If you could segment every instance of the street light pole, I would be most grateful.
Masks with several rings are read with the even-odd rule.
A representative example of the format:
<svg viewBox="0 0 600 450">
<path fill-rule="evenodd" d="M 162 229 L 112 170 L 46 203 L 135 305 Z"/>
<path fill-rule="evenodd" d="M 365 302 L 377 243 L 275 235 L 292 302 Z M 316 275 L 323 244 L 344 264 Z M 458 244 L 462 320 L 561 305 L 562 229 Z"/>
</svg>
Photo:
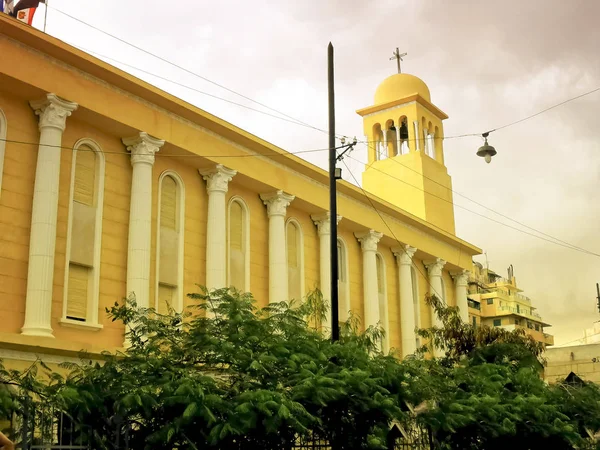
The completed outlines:
<svg viewBox="0 0 600 450">
<path fill-rule="evenodd" d="M 335 136 L 335 103 L 334 80 L 334 50 L 331 41 L 328 46 L 328 97 L 329 119 L 329 170 L 330 192 L 330 258 L 331 262 L 330 269 L 331 290 L 330 294 L 331 302 L 331 338 L 334 343 L 339 340 L 339 325 L 338 272 L 337 231 L 337 211 L 336 170 L 337 154 Z"/>
</svg>

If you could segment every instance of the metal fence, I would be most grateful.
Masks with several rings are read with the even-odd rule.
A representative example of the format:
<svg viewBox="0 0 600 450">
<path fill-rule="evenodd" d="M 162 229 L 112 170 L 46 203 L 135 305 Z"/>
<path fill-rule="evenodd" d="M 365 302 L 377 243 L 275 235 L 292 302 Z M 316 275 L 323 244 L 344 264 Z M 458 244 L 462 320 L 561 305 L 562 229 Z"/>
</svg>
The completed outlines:
<svg viewBox="0 0 600 450">
<path fill-rule="evenodd" d="M 67 414 L 52 407 L 42 406 L 36 403 L 26 401 L 21 403 L 22 409 L 12 414 L 9 427 L 6 431 L 10 438 L 15 443 L 15 447 L 24 450 L 35 450 L 39 449 L 52 450 L 90 450 L 84 427 L 76 425 L 75 421 Z"/>
<path fill-rule="evenodd" d="M 16 448 L 24 450 L 94 450 L 101 447 L 113 450 L 133 450 L 135 445 L 131 446 L 129 425 L 116 418 L 109 419 L 110 424 L 109 431 L 94 430 L 88 426 L 79 424 L 67 413 L 50 406 L 27 399 L 20 401 L 21 408 L 13 413 L 7 425 L 3 430 L 14 443 Z M 427 429 L 417 425 L 397 424 L 392 427 L 388 435 L 387 450 L 432 450 L 431 436 Z M 312 432 L 276 445 L 278 450 L 353 450 L 346 448 L 339 448 L 324 436 Z M 240 449 L 249 447 L 243 439 L 238 444 Z M 101 440 L 103 445 L 97 445 Z"/>
</svg>

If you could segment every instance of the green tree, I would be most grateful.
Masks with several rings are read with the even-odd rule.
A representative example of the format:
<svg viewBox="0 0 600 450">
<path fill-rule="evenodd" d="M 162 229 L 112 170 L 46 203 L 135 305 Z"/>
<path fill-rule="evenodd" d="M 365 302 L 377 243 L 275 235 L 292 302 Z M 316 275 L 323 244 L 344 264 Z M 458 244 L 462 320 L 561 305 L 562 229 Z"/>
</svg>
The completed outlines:
<svg viewBox="0 0 600 450">
<path fill-rule="evenodd" d="M 421 330 L 420 334 L 431 343 L 444 349 L 446 353 L 444 357 L 431 361 L 415 361 L 411 371 L 418 374 L 411 387 L 416 396 L 415 401 L 424 401 L 427 406 L 418 419 L 432 429 L 439 447 L 450 449 L 498 449 L 525 450 L 541 448 L 570 449 L 588 445 L 586 428 L 596 431 L 600 426 L 600 392 L 597 386 L 585 382 L 580 386 L 547 385 L 540 376 L 544 361 L 542 357 L 543 347 L 521 330 L 509 331 L 500 328 L 474 327 L 461 322 L 457 309 L 443 306 L 438 299 L 432 298 L 427 300 L 432 305 L 443 323 L 443 327 Z"/>
<path fill-rule="evenodd" d="M 275 449 L 288 447 L 298 436 L 318 436 L 331 442 L 339 449 L 383 448 L 390 421 L 402 417 L 401 404 L 403 370 L 397 359 L 377 353 L 375 343 L 381 338 L 381 330 L 372 329 L 360 334 L 356 332 L 356 320 L 351 320 L 344 328 L 341 341 L 335 344 L 308 325 L 322 310 L 313 299 L 300 305 L 281 303 L 258 309 L 251 295 L 225 289 L 209 292 L 203 289 L 201 293 L 188 295 L 195 301 L 195 311 L 179 314 L 159 315 L 154 310 L 137 308 L 132 300 L 111 308 L 110 315 L 128 326 L 129 348 L 122 354 L 105 356 L 105 364 L 70 365 L 71 373 L 64 381 L 59 379 L 48 389 L 77 420 L 94 430 L 95 448 L 110 448 L 118 424 L 127 424 L 131 448 L 156 448 L 167 444 L 171 448 L 254 448 Z"/>
</svg>

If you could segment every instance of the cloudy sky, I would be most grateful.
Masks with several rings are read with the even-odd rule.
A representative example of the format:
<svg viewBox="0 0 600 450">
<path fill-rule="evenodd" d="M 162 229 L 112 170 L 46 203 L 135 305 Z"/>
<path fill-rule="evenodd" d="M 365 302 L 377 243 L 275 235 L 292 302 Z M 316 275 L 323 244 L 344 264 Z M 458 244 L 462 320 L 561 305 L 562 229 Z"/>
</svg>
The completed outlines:
<svg viewBox="0 0 600 450">
<path fill-rule="evenodd" d="M 60 13 L 67 13 L 272 108 L 321 129 L 327 129 L 326 47 L 329 41 L 335 45 L 337 132 L 362 138 L 362 122 L 354 110 L 372 105 L 374 90 L 383 79 L 396 71 L 395 63 L 388 60 L 396 46 L 408 53 L 402 70 L 420 77 L 429 85 L 433 102 L 451 117 L 445 123 L 445 136 L 476 133 L 499 127 L 600 86 L 600 29 L 597 25 L 600 3 L 596 0 L 504 0 L 405 1 L 313 0 L 286 1 L 262 0 L 222 0 L 218 2 L 139 0 L 50 0 L 46 32 L 69 43 L 112 59 L 108 61 L 289 151 L 325 148 L 328 140 L 325 133 L 260 114 L 197 92 L 201 91 L 271 113 L 275 113 L 109 37 Z M 503 275 L 512 263 L 519 283 L 549 323 L 559 345 L 575 340 L 600 317 L 595 308 L 595 283 L 600 281 L 600 257 L 566 248 L 496 223 L 501 222 L 551 241 L 552 237 L 599 254 L 600 188 L 600 91 L 531 119 L 492 134 L 489 141 L 499 152 L 490 165 L 474 155 L 481 138 L 450 139 L 444 142 L 446 163 L 453 180 L 456 207 L 457 235 L 485 249 L 490 266 Z M 348 162 L 358 180 L 366 157 L 366 148 L 359 145 Z M 326 168 L 326 152 L 306 153 L 307 160 Z M 43 28 L 44 6 L 39 7 L 33 26 Z M 194 88 L 196 92 L 140 71 L 139 69 Z"/>
</svg>

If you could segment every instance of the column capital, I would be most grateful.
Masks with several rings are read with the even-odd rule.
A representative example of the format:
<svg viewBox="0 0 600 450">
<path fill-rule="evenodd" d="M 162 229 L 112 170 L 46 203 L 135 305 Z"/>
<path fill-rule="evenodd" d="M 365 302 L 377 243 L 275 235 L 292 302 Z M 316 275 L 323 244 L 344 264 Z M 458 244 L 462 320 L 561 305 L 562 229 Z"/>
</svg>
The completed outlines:
<svg viewBox="0 0 600 450">
<path fill-rule="evenodd" d="M 131 137 L 122 139 L 123 144 L 127 147 L 127 151 L 131 153 L 131 164 L 134 165 L 138 163 L 144 163 L 153 165 L 155 160 L 155 153 L 164 145 L 165 141 L 155 138 L 144 132 L 140 132 L 138 136 Z"/>
<path fill-rule="evenodd" d="M 66 126 L 66 119 L 78 108 L 78 104 L 60 98 L 52 93 L 48 93 L 46 96 L 38 100 L 29 101 L 31 107 L 39 118 L 39 127 L 40 131 L 44 128 L 55 128 L 64 131 Z"/>
<path fill-rule="evenodd" d="M 440 277 L 442 274 L 442 270 L 444 266 L 446 263 L 446 261 L 440 258 L 435 259 L 423 261 L 424 264 L 427 269 L 430 276 L 435 276 Z"/>
<path fill-rule="evenodd" d="M 398 265 L 412 265 L 412 259 L 417 250 L 417 249 L 408 245 L 405 245 L 401 247 L 394 247 L 390 249 L 396 258 Z"/>
<path fill-rule="evenodd" d="M 456 285 L 459 286 L 467 286 L 470 273 L 469 271 L 465 269 L 466 270 L 462 270 L 450 272 L 451 277 L 454 279 Z"/>
<path fill-rule="evenodd" d="M 290 204 L 295 198 L 295 196 L 284 193 L 282 190 L 278 190 L 270 193 L 260 194 L 260 198 L 267 207 L 268 216 L 285 216 L 287 208 Z"/>
<path fill-rule="evenodd" d="M 383 236 L 383 233 L 377 232 L 371 229 L 367 231 L 357 232 L 354 233 L 355 236 L 361 244 L 362 252 L 373 251 L 373 252 L 377 251 L 377 245 L 380 240 Z"/>
<path fill-rule="evenodd" d="M 321 214 L 314 214 L 310 216 L 312 220 L 318 228 L 318 236 L 325 235 L 329 235 L 331 231 L 330 224 L 330 220 L 331 216 L 330 212 L 326 212 Z M 337 223 L 339 223 L 343 216 L 337 215 Z"/>
<path fill-rule="evenodd" d="M 214 192 L 218 192 L 227 193 L 228 189 L 228 184 L 237 173 L 237 171 L 228 168 L 218 163 L 216 166 L 208 169 L 199 169 L 199 173 L 206 182 L 207 180 L 207 190 L 209 193 Z"/>
</svg>

